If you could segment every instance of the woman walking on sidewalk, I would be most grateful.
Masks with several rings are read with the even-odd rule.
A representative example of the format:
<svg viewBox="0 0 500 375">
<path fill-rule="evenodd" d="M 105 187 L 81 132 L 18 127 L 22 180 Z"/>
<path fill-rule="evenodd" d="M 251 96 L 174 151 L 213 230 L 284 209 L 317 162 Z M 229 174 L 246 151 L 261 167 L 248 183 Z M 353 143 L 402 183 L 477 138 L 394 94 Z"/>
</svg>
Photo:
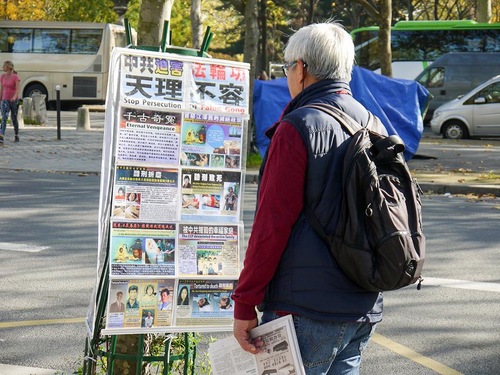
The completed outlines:
<svg viewBox="0 0 500 375">
<path fill-rule="evenodd" d="M 10 111 L 12 125 L 13 125 L 15 133 L 15 142 L 19 142 L 19 126 L 17 118 L 20 100 L 19 101 L 20 79 L 17 73 L 14 69 L 14 65 L 12 61 L 4 61 L 3 68 L 4 73 L 0 77 L 1 108 L 1 117 L 2 115 L 1 126 L 0 143 L 3 144 L 5 132 L 6 132 L 7 121 Z"/>
</svg>

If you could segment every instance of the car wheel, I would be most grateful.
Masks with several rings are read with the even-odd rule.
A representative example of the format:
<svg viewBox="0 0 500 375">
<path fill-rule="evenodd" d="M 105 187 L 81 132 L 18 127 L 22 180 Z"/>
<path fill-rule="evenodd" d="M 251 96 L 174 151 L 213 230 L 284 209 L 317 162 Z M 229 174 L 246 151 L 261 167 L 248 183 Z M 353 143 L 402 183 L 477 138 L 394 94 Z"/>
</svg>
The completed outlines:
<svg viewBox="0 0 500 375">
<path fill-rule="evenodd" d="M 444 126 L 442 134 L 443 134 L 443 138 L 452 139 L 462 139 L 467 138 L 469 137 L 467 129 L 464 124 L 463 124 L 459 122 L 453 122 L 449 123 Z"/>
</svg>

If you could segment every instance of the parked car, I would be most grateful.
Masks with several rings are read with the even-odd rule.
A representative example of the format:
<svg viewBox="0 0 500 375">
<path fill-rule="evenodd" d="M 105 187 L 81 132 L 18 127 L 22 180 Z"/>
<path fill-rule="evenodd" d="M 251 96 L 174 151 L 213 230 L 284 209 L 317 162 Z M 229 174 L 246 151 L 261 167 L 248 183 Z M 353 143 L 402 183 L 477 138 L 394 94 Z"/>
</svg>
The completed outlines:
<svg viewBox="0 0 500 375">
<path fill-rule="evenodd" d="M 451 52 L 441 56 L 420 73 L 415 80 L 427 88 L 432 96 L 426 114 L 425 123 L 430 120 L 436 108 L 460 95 L 465 94 L 490 78 L 500 73 L 500 53 L 496 52 Z"/>
<path fill-rule="evenodd" d="M 500 136 L 500 74 L 481 84 L 471 91 L 438 107 L 435 111 L 431 123 L 431 128 L 434 133 L 443 135 L 443 138 L 456 139 L 475 137 Z"/>
</svg>

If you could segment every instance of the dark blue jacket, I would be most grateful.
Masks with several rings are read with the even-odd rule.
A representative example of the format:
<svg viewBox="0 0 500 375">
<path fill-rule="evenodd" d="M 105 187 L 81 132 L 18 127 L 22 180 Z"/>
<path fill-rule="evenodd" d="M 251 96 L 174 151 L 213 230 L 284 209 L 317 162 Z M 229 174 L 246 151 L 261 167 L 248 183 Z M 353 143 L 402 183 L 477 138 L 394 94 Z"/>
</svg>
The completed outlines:
<svg viewBox="0 0 500 375">
<path fill-rule="evenodd" d="M 266 310 L 284 312 L 306 316 L 312 319 L 334 321 L 360 321 L 379 322 L 382 318 L 383 299 L 380 293 L 365 291 L 349 280 L 339 268 L 325 243 L 315 232 L 303 211 L 294 226 L 276 273 L 268 287 L 262 308 Z M 333 233 L 337 225 L 342 197 L 341 182 L 343 160 L 350 137 L 336 120 L 319 110 L 302 107 L 307 104 L 323 102 L 335 105 L 366 127 L 369 117 L 367 110 L 351 96 L 348 84 L 327 80 L 323 80 L 308 87 L 292 100 L 285 110 L 281 120 L 291 123 L 300 134 L 306 147 L 308 160 L 304 204 L 311 207 L 328 233 Z M 267 158 L 266 154 L 261 167 L 261 174 Z M 269 137 L 273 135 L 271 130 Z"/>
</svg>

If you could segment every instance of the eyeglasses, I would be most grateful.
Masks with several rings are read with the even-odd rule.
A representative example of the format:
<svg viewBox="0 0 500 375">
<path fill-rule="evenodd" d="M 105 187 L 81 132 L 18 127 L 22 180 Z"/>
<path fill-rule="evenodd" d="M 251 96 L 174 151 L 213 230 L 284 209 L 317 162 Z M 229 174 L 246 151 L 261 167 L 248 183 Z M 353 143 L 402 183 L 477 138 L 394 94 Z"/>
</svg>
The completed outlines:
<svg viewBox="0 0 500 375">
<path fill-rule="evenodd" d="M 295 61 L 286 63 L 282 66 L 282 70 L 285 77 L 287 77 L 287 75 L 288 69 L 295 65 L 298 61 L 298 60 Z"/>
<path fill-rule="evenodd" d="M 285 77 L 289 76 L 288 75 L 288 70 L 296 64 L 300 60 L 296 60 L 296 61 L 286 63 L 282 66 L 282 70 Z M 303 62 L 303 67 L 305 68 L 307 67 L 307 63 Z"/>
</svg>

